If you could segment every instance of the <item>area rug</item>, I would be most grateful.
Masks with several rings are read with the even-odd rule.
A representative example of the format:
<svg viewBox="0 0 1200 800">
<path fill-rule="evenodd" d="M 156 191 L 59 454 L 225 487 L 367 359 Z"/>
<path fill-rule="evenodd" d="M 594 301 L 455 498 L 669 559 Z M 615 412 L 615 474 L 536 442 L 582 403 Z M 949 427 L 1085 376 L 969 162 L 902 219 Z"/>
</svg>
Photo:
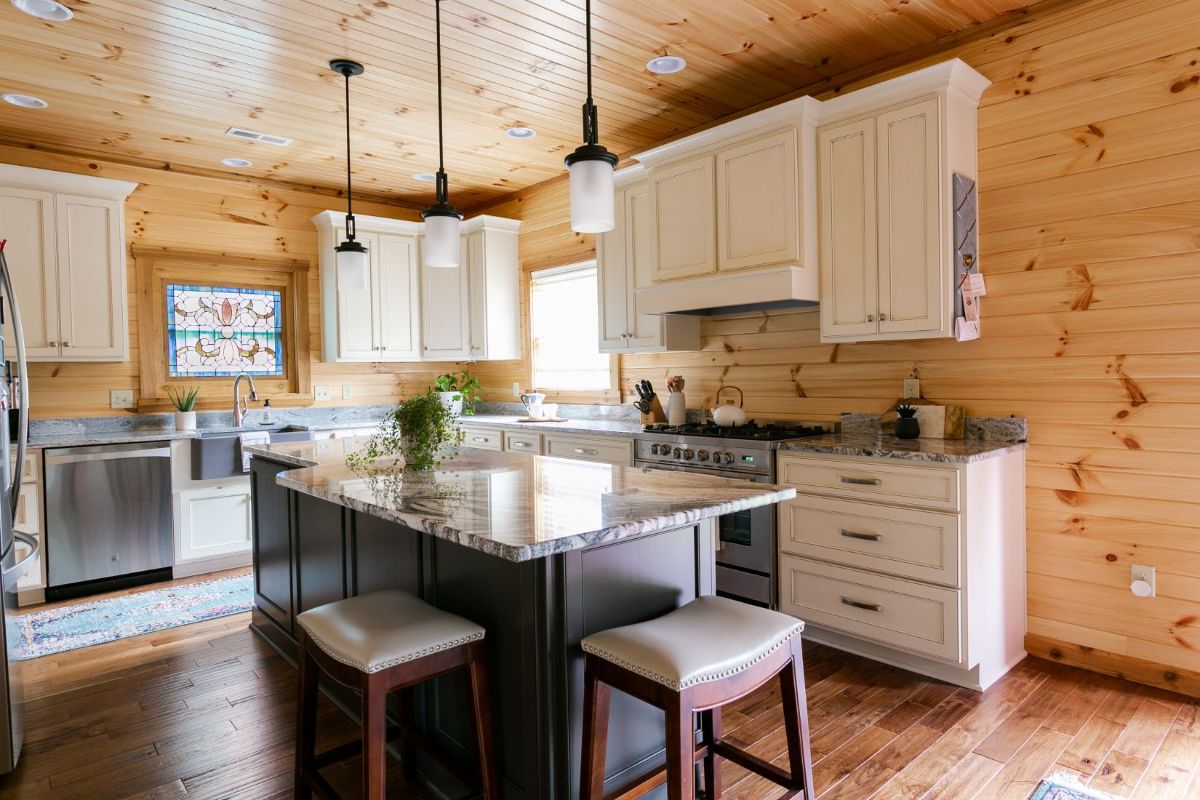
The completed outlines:
<svg viewBox="0 0 1200 800">
<path fill-rule="evenodd" d="M 1111 795 L 1083 786 L 1075 775 L 1068 773 L 1054 775 L 1042 781 L 1031 795 L 1030 800 L 1114 800 Z"/>
<path fill-rule="evenodd" d="M 100 600 L 27 613 L 17 617 L 17 640 L 14 656 L 17 660 L 26 660 L 251 610 L 253 598 L 253 574 L 239 575 L 126 594 Z"/>
</svg>

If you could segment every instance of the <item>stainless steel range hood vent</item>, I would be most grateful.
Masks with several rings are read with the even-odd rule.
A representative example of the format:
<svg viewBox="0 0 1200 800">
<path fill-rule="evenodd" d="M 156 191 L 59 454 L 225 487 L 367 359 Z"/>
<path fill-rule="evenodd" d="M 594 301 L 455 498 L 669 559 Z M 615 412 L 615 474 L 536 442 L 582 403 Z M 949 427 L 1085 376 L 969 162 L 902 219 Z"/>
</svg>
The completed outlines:
<svg viewBox="0 0 1200 800">
<path fill-rule="evenodd" d="M 707 278 L 692 278 L 684 281 L 637 289 L 638 312 L 650 314 L 708 315 L 811 306 L 818 304 L 818 279 L 815 267 L 784 266 L 771 269 L 740 273 L 736 271 Z"/>
</svg>

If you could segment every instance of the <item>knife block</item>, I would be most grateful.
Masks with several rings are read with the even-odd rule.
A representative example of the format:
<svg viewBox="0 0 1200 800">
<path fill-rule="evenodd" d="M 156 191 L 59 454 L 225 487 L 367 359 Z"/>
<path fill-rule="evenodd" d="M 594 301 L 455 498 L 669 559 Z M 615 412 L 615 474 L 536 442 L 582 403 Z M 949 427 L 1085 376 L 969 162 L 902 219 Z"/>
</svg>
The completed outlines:
<svg viewBox="0 0 1200 800">
<path fill-rule="evenodd" d="M 645 425 L 649 424 L 662 423 L 668 420 L 657 394 L 652 399 L 649 413 L 641 413 L 641 423 Z"/>
</svg>

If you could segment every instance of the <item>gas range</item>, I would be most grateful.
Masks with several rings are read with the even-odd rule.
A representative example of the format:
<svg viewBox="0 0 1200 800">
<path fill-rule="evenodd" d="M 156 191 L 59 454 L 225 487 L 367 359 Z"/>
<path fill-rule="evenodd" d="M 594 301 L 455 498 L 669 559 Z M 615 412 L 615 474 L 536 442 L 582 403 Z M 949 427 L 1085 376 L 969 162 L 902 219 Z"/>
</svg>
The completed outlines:
<svg viewBox="0 0 1200 800">
<path fill-rule="evenodd" d="M 773 478 L 773 465 L 770 451 L 772 443 L 791 439 L 830 433 L 830 428 L 815 424 L 758 424 L 752 421 L 739 426 L 721 427 L 711 423 L 695 423 L 679 426 L 660 424 L 648 425 L 635 438 L 635 459 L 643 466 L 674 464 L 698 471 L 725 472 Z"/>
</svg>

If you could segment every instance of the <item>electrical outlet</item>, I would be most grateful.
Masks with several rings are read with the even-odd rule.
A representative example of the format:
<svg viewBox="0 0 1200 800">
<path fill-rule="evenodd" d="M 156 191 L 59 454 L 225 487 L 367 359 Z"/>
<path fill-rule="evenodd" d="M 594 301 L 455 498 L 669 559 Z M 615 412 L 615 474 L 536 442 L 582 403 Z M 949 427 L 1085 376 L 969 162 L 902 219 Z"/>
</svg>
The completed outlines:
<svg viewBox="0 0 1200 800">
<path fill-rule="evenodd" d="M 351 400 L 353 397 L 353 390 L 352 386 L 347 384 L 342 384 L 341 396 L 343 400 Z"/>
<path fill-rule="evenodd" d="M 1131 567 L 1131 590 L 1136 596 L 1143 597 L 1152 597 L 1156 596 L 1156 572 L 1155 567 L 1151 566 L 1133 564 Z M 1145 586 L 1140 585 L 1139 582 L 1143 582 L 1148 585 L 1148 592 Z"/>
<path fill-rule="evenodd" d="M 519 398 L 522 393 L 521 390 L 521 386 L 519 382 L 514 382 L 512 392 L 513 390 L 513 396 Z"/>
<path fill-rule="evenodd" d="M 916 378 L 909 378 L 904 380 L 903 385 L 903 397 L 907 399 L 911 398 L 916 399 L 920 397 L 920 381 Z"/>
<path fill-rule="evenodd" d="M 314 387 L 314 397 L 316 401 L 332 401 L 332 392 L 331 387 L 319 385 Z"/>
<path fill-rule="evenodd" d="M 110 390 L 110 407 L 113 409 L 130 409 L 134 408 L 134 394 L 132 390 Z"/>
</svg>

